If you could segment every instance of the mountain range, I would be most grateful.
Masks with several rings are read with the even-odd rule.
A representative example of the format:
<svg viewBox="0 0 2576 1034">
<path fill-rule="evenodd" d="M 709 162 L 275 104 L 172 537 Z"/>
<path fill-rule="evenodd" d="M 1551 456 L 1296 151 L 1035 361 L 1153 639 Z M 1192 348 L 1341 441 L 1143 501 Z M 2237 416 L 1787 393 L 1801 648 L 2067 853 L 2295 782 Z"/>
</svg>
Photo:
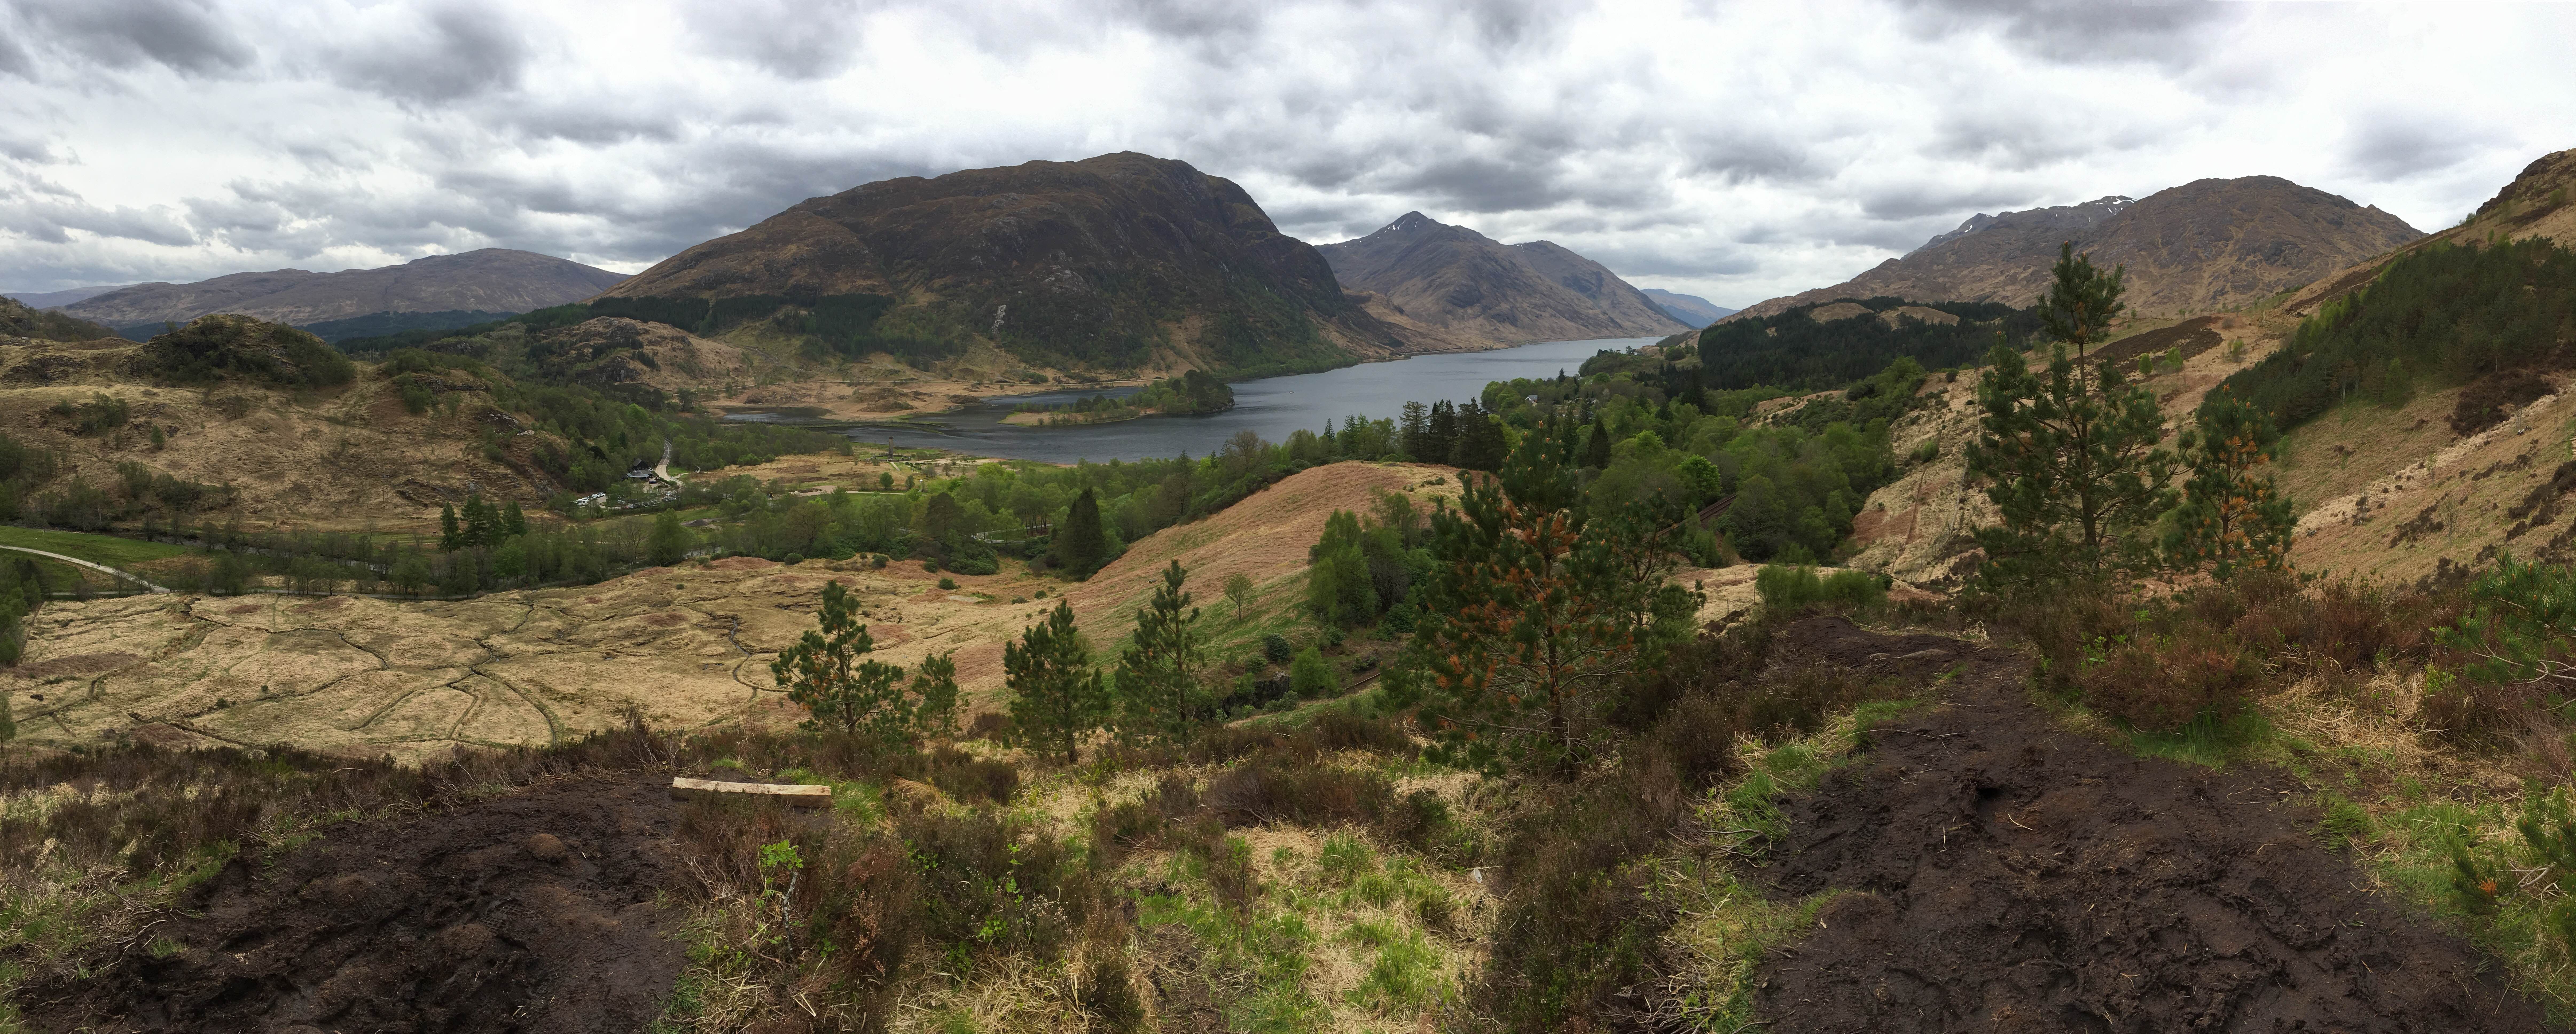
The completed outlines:
<svg viewBox="0 0 2576 1034">
<path fill-rule="evenodd" d="M 71 304 L 102 294 L 132 286 L 132 284 L 95 285 L 40 292 L 12 291 L 0 291 L 0 295 L 36 309 L 47 309 Z"/>
<path fill-rule="evenodd" d="M 1703 298 L 1654 288 L 1645 288 L 1641 292 L 1668 315 L 1690 327 L 1696 329 L 1733 314 L 1739 310 L 1716 305 Z"/>
<path fill-rule="evenodd" d="M 1689 329 L 1645 294 L 1599 264 L 1548 240 L 1505 245 L 1468 228 L 1440 223 L 1418 212 L 1409 212 L 1366 237 L 1317 247 L 1345 289 L 1367 293 L 1372 309 L 1493 347 L 1539 341 L 1665 335 Z"/>
<path fill-rule="evenodd" d="M 1413 349 L 1404 336 L 1347 296 L 1318 250 L 1282 233 L 1241 187 L 1182 162 L 1129 152 L 1070 162 L 1035 161 L 1015 166 L 885 180 L 802 202 L 745 230 L 693 246 L 609 290 L 595 305 L 716 335 L 751 323 L 800 334 L 856 358 L 871 351 L 953 356 L 990 345 L 1033 365 L 1100 370 L 1193 367 L 1244 376 L 1326 367 Z"/>
<path fill-rule="evenodd" d="M 2027 307 L 2043 289 L 2062 242 L 2071 242 L 2099 265 L 2127 267 L 2127 303 L 2142 313 L 2169 315 L 2244 307 L 2423 237 L 2422 233 L 2392 214 L 2277 177 L 2255 176 L 2232 179 L 2203 179 L 2137 199 L 2113 196 L 2077 205 L 1978 215 L 1910 252 L 1843 283 L 1767 300 L 1744 309 L 1744 315 L 1766 316 L 1826 300 L 1891 296 L 1914 301 L 1993 301 Z"/>
<path fill-rule="evenodd" d="M 397 266 L 323 273 L 292 269 L 239 273 L 187 284 L 147 283 L 118 288 L 60 306 L 60 312 L 122 331 L 156 332 L 163 323 L 181 323 L 212 313 L 233 313 L 332 333 L 335 324 L 353 323 L 369 334 L 425 326 L 456 326 L 586 299 L 624 280 L 625 276 L 571 261 L 524 251 L 492 248 L 423 258 Z"/>
</svg>

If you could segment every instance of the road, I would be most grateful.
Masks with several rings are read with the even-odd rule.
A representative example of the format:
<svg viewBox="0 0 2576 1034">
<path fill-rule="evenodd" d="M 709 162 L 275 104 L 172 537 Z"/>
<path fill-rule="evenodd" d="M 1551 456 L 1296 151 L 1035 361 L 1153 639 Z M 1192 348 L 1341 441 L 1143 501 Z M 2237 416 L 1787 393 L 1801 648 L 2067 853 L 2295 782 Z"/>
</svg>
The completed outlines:
<svg viewBox="0 0 2576 1034">
<path fill-rule="evenodd" d="M 140 583 L 152 592 L 167 593 L 172 590 L 124 570 L 61 554 L 24 547 L 0 545 L 0 549 L 30 554 L 99 571 L 114 577 Z"/>
</svg>

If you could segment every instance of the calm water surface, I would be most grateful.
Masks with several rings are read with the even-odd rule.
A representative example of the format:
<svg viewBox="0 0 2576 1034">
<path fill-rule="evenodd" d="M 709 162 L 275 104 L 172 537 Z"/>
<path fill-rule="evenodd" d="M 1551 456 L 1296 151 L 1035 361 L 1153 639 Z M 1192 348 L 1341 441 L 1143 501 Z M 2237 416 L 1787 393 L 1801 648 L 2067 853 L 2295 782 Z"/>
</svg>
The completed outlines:
<svg viewBox="0 0 2576 1034">
<path fill-rule="evenodd" d="M 1489 381 L 1569 375 L 1597 351 L 1653 344 L 1656 337 L 1542 343 L 1484 352 L 1431 355 L 1234 384 L 1236 407 L 1223 413 L 1195 416 L 1156 416 L 1104 425 L 1046 428 L 1017 427 L 1001 423 L 1018 401 L 1065 404 L 1089 396 L 1126 397 L 1138 389 L 1124 388 L 991 397 L 983 404 L 900 425 L 870 425 L 845 432 L 861 442 L 951 449 L 970 454 L 1061 463 L 1207 455 L 1239 430 L 1248 428 L 1277 443 L 1298 427 L 1314 430 L 1353 414 L 1374 418 L 1396 418 L 1405 400 L 1464 402 L 1478 397 Z M 764 414 L 743 414 L 740 418 L 761 419 Z"/>
</svg>

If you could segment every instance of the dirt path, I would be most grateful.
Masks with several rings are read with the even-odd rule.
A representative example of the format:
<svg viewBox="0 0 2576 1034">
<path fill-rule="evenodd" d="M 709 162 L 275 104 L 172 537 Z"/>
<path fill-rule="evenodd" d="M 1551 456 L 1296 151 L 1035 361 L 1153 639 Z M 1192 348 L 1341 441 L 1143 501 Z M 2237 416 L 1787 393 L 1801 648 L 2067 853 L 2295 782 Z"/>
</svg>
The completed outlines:
<svg viewBox="0 0 2576 1034">
<path fill-rule="evenodd" d="M 0 550 L 5 550 L 30 554 L 98 571 L 113 577 L 141 584 L 153 593 L 168 593 L 174 591 L 125 570 L 61 554 L 20 546 L 0 545 Z"/>
<path fill-rule="evenodd" d="M 682 966 L 681 944 L 665 935 L 666 916 L 653 897 L 679 880 L 668 837 L 678 809 L 654 780 L 623 778 L 561 782 L 427 816 L 338 827 L 266 867 L 238 859 L 125 950 L 92 960 L 87 978 L 67 973 L 31 981 L 21 996 L 30 1030 L 269 1032 L 458 1031 L 633 1032 L 652 1022 Z"/>
<path fill-rule="evenodd" d="M 2477 951 L 2411 906 L 2367 893 L 2353 864 L 2321 844 L 2316 813 L 2285 796 L 2286 775 L 2243 766 L 2216 771 L 2134 755 L 2064 730 L 2025 697 L 2019 659 L 1930 636 L 1882 637 L 1821 617 L 1783 635 L 1829 661 L 1871 671 L 1917 656 L 1962 672 L 1949 703 L 1875 736 L 1875 751 L 1788 807 L 1793 831 L 1767 875 L 1786 896 L 1846 890 L 1820 914 L 1820 928 L 1763 967 L 1759 1005 L 1775 1031 L 1873 1032 L 2428 1032 L 2548 1030 L 2536 1006 L 2506 990 Z"/>
</svg>

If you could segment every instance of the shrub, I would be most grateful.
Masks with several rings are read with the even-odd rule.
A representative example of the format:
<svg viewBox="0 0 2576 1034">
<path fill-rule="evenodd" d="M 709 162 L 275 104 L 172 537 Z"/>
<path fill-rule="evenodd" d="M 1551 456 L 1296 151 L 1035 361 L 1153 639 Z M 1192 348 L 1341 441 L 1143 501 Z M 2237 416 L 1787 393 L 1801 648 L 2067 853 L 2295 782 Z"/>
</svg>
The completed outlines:
<svg viewBox="0 0 2576 1034">
<path fill-rule="evenodd" d="M 958 588 L 958 583 L 952 578 L 943 576 L 937 583 L 938 588 L 945 590 L 954 590 Z"/>
<path fill-rule="evenodd" d="M 1265 756 L 1224 771 L 1210 780 L 1205 799 L 1209 811 L 1231 827 L 1282 822 L 1314 826 L 1369 823 L 1386 814 L 1393 800 L 1393 785 L 1382 773 L 1341 768 L 1293 766 Z"/>
<path fill-rule="evenodd" d="M 2176 730 L 2199 720 L 2227 721 L 2241 712 L 2262 683 L 2261 664 L 2223 633 L 2191 626 L 2178 635 L 2120 644 L 2084 675 L 2084 695 L 2095 709 L 2140 731 L 2159 732 Z"/>
<path fill-rule="evenodd" d="M 1295 654 L 1290 675 L 1292 690 L 1297 696 L 1307 699 L 1318 699 L 1338 695 L 1341 682 L 1316 648 L 1310 647 Z"/>
<path fill-rule="evenodd" d="M 1854 611 L 1872 609 L 1884 603 L 1887 584 L 1883 576 L 1871 572 L 1841 569 L 1820 577 L 1817 569 L 1809 565 L 1766 565 L 1756 576 L 1757 591 L 1767 611 L 1780 615 L 1792 615 L 1818 605 L 1841 611 Z"/>
<path fill-rule="evenodd" d="M 1291 663 L 1295 649 L 1285 637 L 1277 633 L 1267 633 L 1262 638 L 1262 651 L 1264 656 L 1270 663 L 1284 665 Z"/>
</svg>

